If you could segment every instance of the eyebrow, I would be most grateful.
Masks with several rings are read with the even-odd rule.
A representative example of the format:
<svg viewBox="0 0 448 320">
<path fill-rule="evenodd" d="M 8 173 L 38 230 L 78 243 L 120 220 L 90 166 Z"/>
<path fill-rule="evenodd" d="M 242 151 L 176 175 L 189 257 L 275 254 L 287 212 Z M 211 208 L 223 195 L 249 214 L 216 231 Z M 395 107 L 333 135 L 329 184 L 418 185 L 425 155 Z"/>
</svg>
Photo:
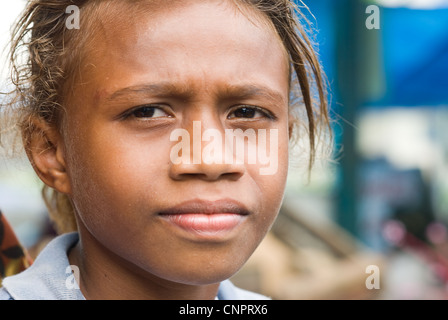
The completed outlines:
<svg viewBox="0 0 448 320">
<path fill-rule="evenodd" d="M 130 95 L 161 95 L 165 96 L 172 95 L 184 95 L 188 93 L 187 88 L 181 87 L 168 82 L 160 82 L 162 83 L 145 84 L 132 86 L 120 89 L 111 94 L 107 99 L 107 101 L 110 101 L 129 96 Z"/>
<path fill-rule="evenodd" d="M 287 101 L 284 96 L 281 92 L 260 84 L 256 84 L 248 83 L 249 84 L 237 85 L 232 85 L 226 86 L 223 92 L 223 96 L 243 98 L 260 97 L 264 98 L 268 100 L 273 103 L 287 104 Z"/>
<path fill-rule="evenodd" d="M 120 89 L 108 96 L 106 100 L 110 102 L 121 98 L 125 98 L 131 95 L 158 96 L 165 97 L 169 96 L 186 99 L 193 97 L 195 93 L 194 87 L 184 84 L 177 84 L 169 82 L 162 82 L 158 83 L 152 83 L 132 86 Z M 216 96 L 220 98 L 227 99 L 261 97 L 267 99 L 272 103 L 281 104 L 286 104 L 288 103 L 283 94 L 276 90 L 261 84 L 249 83 L 241 84 L 224 85 L 216 91 Z"/>
</svg>

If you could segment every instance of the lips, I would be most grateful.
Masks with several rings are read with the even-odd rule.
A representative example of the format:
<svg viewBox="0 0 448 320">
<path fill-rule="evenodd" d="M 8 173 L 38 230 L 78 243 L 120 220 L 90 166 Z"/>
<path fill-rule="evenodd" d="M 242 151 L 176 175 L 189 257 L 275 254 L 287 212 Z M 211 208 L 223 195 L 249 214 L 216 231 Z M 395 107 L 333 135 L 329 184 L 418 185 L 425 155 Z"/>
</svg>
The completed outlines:
<svg viewBox="0 0 448 320">
<path fill-rule="evenodd" d="M 233 230 L 244 221 L 244 220 L 250 213 L 243 205 L 236 201 L 227 199 L 225 200 L 212 201 L 198 200 L 187 201 L 159 213 L 159 216 L 173 225 L 189 233 L 202 237 L 213 237 L 227 234 Z"/>
</svg>

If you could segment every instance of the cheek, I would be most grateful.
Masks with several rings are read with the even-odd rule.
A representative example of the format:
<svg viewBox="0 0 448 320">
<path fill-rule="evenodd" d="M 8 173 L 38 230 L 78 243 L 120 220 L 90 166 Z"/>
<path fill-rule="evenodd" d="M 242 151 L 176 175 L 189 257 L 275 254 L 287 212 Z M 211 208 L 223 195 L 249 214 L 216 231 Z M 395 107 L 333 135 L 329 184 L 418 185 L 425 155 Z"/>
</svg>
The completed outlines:
<svg viewBox="0 0 448 320">
<path fill-rule="evenodd" d="M 149 194 L 157 192 L 156 187 L 162 178 L 161 174 L 163 167 L 168 165 L 167 161 L 169 152 L 168 147 L 157 140 L 145 144 L 137 139 L 127 139 L 117 134 L 98 134 L 102 130 L 97 130 L 84 134 L 85 139 L 78 139 L 74 138 L 69 150 L 71 161 L 68 165 L 70 172 L 73 193 L 72 198 L 79 215 L 83 216 L 88 212 L 94 212 L 98 214 L 95 218 L 88 216 L 89 224 L 101 223 L 102 217 L 101 213 L 113 214 L 122 212 L 131 207 L 138 207 L 140 202 Z"/>
<path fill-rule="evenodd" d="M 285 184 L 288 171 L 289 153 L 289 134 L 287 129 L 270 129 L 265 135 L 258 134 L 256 148 L 252 148 L 252 152 L 256 154 L 256 165 L 247 165 L 248 170 L 255 181 L 259 181 L 263 186 L 279 187 L 284 184 Z M 246 162 L 251 163 L 249 157 L 247 157 Z M 277 190 L 280 192 L 283 188 L 280 188 L 269 191 Z"/>
<path fill-rule="evenodd" d="M 247 166 L 249 175 L 254 183 L 259 194 L 259 200 L 262 205 L 261 209 L 266 219 L 261 223 L 269 224 L 273 222 L 280 208 L 283 198 L 288 174 L 289 156 L 289 142 L 287 130 L 278 130 L 276 135 L 272 135 L 265 145 L 257 146 L 262 149 L 266 148 L 264 152 L 267 156 L 262 159 L 262 163 L 255 165 L 251 165 Z"/>
</svg>

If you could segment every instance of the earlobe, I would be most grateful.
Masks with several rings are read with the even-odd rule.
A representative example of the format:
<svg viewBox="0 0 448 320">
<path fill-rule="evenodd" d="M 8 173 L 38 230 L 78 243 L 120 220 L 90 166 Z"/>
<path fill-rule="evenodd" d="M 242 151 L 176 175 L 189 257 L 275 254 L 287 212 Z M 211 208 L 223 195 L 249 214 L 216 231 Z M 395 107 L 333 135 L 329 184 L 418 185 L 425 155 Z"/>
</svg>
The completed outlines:
<svg viewBox="0 0 448 320">
<path fill-rule="evenodd" d="M 27 155 L 35 171 L 39 177 L 45 184 L 62 193 L 67 194 L 71 192 L 69 180 L 66 169 L 63 146 L 61 137 L 57 129 L 42 119 L 34 118 L 30 120 L 28 126 L 22 130 L 22 134 Z"/>
</svg>

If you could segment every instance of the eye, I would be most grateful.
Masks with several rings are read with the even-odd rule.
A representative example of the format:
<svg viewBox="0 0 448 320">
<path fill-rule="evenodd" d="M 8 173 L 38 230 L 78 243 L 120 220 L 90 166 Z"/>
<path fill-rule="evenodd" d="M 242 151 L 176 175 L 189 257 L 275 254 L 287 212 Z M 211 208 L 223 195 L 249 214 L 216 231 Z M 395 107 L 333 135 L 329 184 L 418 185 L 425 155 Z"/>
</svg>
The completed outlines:
<svg viewBox="0 0 448 320">
<path fill-rule="evenodd" d="M 253 106 L 240 106 L 232 111 L 228 116 L 227 118 L 229 119 L 242 118 L 248 119 L 265 118 L 273 119 L 273 117 L 269 112 L 264 110 L 261 108 Z"/>
<path fill-rule="evenodd" d="M 165 111 L 159 106 L 157 105 L 145 105 L 136 108 L 131 111 L 128 115 L 128 116 L 132 116 L 136 118 L 153 118 L 166 117 L 170 117 L 172 116 Z"/>
</svg>

